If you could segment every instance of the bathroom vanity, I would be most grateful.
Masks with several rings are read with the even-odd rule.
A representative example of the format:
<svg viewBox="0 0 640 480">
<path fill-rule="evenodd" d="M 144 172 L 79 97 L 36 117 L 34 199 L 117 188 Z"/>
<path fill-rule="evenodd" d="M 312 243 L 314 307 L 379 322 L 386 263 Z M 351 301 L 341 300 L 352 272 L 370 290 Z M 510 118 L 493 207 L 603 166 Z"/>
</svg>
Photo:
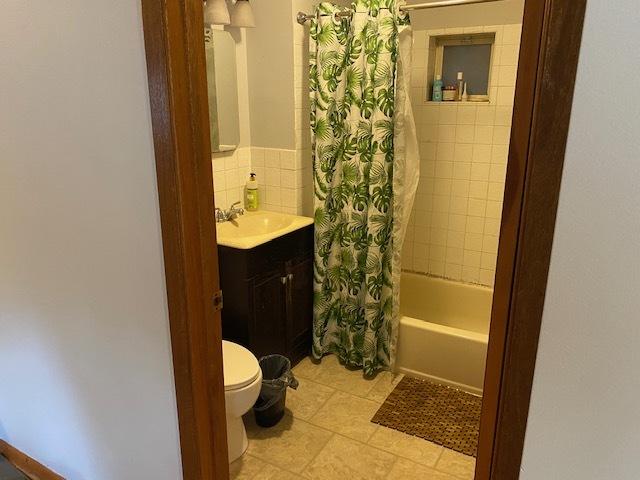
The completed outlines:
<svg viewBox="0 0 640 480">
<path fill-rule="evenodd" d="M 243 345 L 259 358 L 265 355 L 276 353 L 285 355 L 295 364 L 310 353 L 313 303 L 313 222 L 311 218 L 267 212 L 247 213 L 235 221 L 218 224 L 218 248 L 221 284 L 224 300 L 222 315 L 222 328 L 223 338 Z"/>
</svg>

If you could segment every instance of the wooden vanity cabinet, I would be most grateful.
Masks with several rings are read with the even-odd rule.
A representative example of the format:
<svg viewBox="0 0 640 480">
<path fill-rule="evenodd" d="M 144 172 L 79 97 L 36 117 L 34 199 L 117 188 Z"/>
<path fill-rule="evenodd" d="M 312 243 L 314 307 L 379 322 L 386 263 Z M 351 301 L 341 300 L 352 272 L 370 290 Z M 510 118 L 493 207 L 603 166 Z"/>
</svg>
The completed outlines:
<svg viewBox="0 0 640 480">
<path fill-rule="evenodd" d="M 223 293 L 222 326 L 223 338 L 244 345 L 258 357 L 275 353 L 286 355 L 294 365 L 310 353 L 313 304 L 313 226 L 310 225 L 251 249 L 245 250 L 218 245 L 221 285 Z"/>
</svg>

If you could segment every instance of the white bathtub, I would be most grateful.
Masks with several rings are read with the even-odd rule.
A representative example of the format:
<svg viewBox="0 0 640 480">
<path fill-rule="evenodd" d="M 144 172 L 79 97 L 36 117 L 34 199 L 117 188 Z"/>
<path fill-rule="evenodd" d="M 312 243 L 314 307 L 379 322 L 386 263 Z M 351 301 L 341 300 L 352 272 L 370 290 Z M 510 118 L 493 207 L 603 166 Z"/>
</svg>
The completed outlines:
<svg viewBox="0 0 640 480">
<path fill-rule="evenodd" d="M 471 285 L 410 273 L 403 273 L 401 282 L 400 299 L 400 321 L 396 369 L 411 376 L 423 378 L 450 385 L 475 394 L 482 394 L 493 290 L 486 287 Z"/>
</svg>

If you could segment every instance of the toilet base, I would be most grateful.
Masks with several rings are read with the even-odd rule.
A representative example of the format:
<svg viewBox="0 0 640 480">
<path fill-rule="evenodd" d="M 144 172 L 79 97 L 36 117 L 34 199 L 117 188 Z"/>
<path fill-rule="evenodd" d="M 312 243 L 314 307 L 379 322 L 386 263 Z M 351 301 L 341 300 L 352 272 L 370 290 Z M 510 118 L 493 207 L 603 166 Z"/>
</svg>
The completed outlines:
<svg viewBox="0 0 640 480">
<path fill-rule="evenodd" d="M 227 416 L 227 435 L 228 453 L 229 463 L 230 463 L 242 456 L 248 447 L 248 441 L 244 424 L 241 417 L 237 417 L 231 418 Z"/>
</svg>

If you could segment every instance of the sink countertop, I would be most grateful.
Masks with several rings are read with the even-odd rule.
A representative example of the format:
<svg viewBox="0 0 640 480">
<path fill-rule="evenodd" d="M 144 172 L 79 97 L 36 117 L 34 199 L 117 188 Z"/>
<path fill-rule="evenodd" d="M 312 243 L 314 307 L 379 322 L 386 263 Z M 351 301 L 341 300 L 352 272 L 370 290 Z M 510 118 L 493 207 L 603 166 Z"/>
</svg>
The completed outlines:
<svg viewBox="0 0 640 480">
<path fill-rule="evenodd" d="M 216 223 L 217 239 L 218 245 L 241 249 L 250 249 L 309 225 L 313 224 L 313 218 L 268 211 L 245 212 L 246 213 L 231 221 Z"/>
</svg>

